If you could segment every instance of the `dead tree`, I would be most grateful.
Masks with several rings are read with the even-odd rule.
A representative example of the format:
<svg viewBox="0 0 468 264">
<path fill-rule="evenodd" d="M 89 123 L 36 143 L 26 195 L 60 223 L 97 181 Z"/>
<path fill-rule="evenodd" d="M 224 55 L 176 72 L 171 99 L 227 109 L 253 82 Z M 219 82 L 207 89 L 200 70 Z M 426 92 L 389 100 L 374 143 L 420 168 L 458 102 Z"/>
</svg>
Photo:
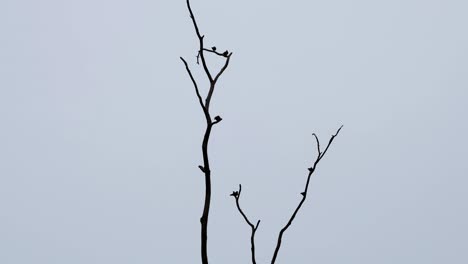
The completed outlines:
<svg viewBox="0 0 468 264">
<path fill-rule="evenodd" d="M 222 53 L 217 52 L 215 46 L 211 50 L 205 48 L 204 41 L 204 36 L 200 32 L 195 17 L 191 8 L 189 0 L 186 1 L 190 15 L 199 43 L 199 48 L 197 54 L 197 64 L 201 63 L 205 73 L 209 81 L 209 87 L 207 95 L 204 98 L 201 93 L 198 85 L 185 59 L 181 57 L 181 59 L 192 82 L 200 105 L 203 111 L 206 121 L 206 127 L 202 143 L 202 147 L 203 165 L 198 165 L 205 177 L 205 196 L 203 212 L 200 219 L 201 225 L 201 256 L 203 264 L 208 264 L 207 241 L 208 224 L 211 198 L 211 173 L 209 159 L 208 146 L 211 133 L 213 126 L 219 123 L 223 119 L 219 116 L 215 116 L 212 120 L 209 109 L 212 96 L 219 78 L 228 67 L 232 52 L 225 51 Z M 225 60 L 223 67 L 218 72 L 215 76 L 212 74 L 207 65 L 205 58 L 205 52 L 218 56 Z"/>
<path fill-rule="evenodd" d="M 203 264 L 208 264 L 207 238 L 209 213 L 210 209 L 211 195 L 211 173 L 209 160 L 208 145 L 213 126 L 222 121 L 222 118 L 218 115 L 212 119 L 209 109 L 210 103 L 218 80 L 228 66 L 232 53 L 227 50 L 223 52 L 218 52 L 215 45 L 209 49 L 205 48 L 204 38 L 205 36 L 201 34 L 190 4 L 190 0 L 186 0 L 187 7 L 199 42 L 199 46 L 196 57 L 196 63 L 202 65 L 205 74 L 209 82 L 209 86 L 206 96 L 203 96 L 197 83 L 187 62 L 184 58 L 180 57 L 193 84 L 198 101 L 202 109 L 206 122 L 206 127 L 202 143 L 202 147 L 203 165 L 198 166 L 205 178 L 205 195 L 203 212 L 200 219 L 201 227 L 201 256 Z M 316 134 L 312 134 L 315 138 L 317 146 L 317 156 L 311 167 L 308 168 L 308 174 L 304 190 L 300 193 L 302 197 L 298 205 L 285 225 L 279 232 L 278 238 L 271 262 L 271 264 L 275 263 L 280 248 L 282 243 L 283 236 L 286 231 L 291 225 L 306 199 L 309 185 L 312 174 L 314 173 L 319 162 L 324 157 L 336 136 L 338 135 L 342 127 L 342 125 L 333 136 L 331 136 L 327 145 L 322 152 L 319 139 Z M 256 264 L 255 253 L 255 235 L 260 223 L 259 219 L 254 226 L 241 208 L 239 201 L 242 189 L 240 184 L 239 189 L 231 193 L 235 200 L 238 211 L 249 226 L 251 230 L 251 235 L 250 239 L 251 247 L 251 260 L 253 264 Z M 208 68 L 205 57 L 206 53 L 220 57 L 224 60 L 224 64 L 215 75 Z"/>
</svg>

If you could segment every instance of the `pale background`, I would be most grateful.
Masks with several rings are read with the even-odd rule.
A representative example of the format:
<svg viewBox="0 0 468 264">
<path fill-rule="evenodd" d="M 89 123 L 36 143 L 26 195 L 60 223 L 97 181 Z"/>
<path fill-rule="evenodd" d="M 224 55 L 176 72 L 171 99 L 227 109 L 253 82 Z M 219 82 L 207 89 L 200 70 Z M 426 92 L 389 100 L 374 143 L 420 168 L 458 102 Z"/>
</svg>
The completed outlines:
<svg viewBox="0 0 468 264">
<path fill-rule="evenodd" d="M 341 124 L 345 126 L 312 179 L 309 199 L 286 235 L 277 263 L 365 264 L 468 263 L 468 149 L 468 33 L 468 2 L 463 0 L 310 1 L 240 0 L 191 0 L 208 47 L 212 45 L 235 52 L 213 98 L 212 115 L 220 114 L 224 120 L 214 129 L 210 148 L 214 189 L 209 234 L 209 254 L 212 264 L 250 263 L 249 230 L 228 194 L 243 183 L 242 205 L 251 220 L 262 219 L 257 238 L 258 263 L 269 263 L 278 232 L 298 203 L 307 172 L 316 150 L 311 132 L 316 132 L 325 143 Z M 203 178 L 197 166 L 201 161 L 200 143 L 205 123 L 191 83 L 178 56 L 185 56 L 201 81 L 204 77 L 195 64 L 197 41 L 183 0 L 78 0 L 0 0 L 0 264 L 94 264 L 199 263 L 199 225 L 203 196 Z"/>
</svg>

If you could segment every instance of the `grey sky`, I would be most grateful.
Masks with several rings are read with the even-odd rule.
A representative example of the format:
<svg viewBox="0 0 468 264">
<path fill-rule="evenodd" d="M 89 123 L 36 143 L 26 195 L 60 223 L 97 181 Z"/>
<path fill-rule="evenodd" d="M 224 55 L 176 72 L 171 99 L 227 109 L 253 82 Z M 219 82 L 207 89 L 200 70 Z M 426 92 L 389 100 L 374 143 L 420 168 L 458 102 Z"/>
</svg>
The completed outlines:
<svg viewBox="0 0 468 264">
<path fill-rule="evenodd" d="M 238 1 L 191 0 L 207 45 L 234 51 L 233 58 L 214 95 L 211 111 L 224 117 L 212 136 L 213 198 L 208 251 L 213 263 L 249 263 L 249 231 L 228 194 L 243 183 L 242 206 L 251 219 L 263 219 L 257 235 L 258 263 L 269 263 L 277 234 L 299 201 L 309 164 L 316 152 L 312 132 L 316 132 L 324 142 L 343 123 L 344 128 L 312 179 L 310 197 L 286 235 L 277 263 L 365 264 L 468 263 L 467 124 L 468 102 L 468 2 L 451 0 L 333 1 Z M 104 0 L 56 1 L 1 0 L 0 11 L 0 264 L 199 263 L 199 220 L 202 206 L 203 180 L 197 166 L 201 160 L 200 146 L 204 122 L 192 87 L 178 56 L 185 56 L 202 81 L 204 77 L 195 64 L 197 41 L 183 0 L 171 1 L 152 0 L 116 1 Z"/>
</svg>

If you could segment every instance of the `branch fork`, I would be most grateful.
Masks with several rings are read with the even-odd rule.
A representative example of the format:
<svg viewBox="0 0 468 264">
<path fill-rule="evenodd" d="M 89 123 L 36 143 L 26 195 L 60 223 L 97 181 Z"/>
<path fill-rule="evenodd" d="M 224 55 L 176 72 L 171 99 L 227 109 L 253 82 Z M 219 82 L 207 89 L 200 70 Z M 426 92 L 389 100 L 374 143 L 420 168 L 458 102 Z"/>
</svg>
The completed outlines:
<svg viewBox="0 0 468 264">
<path fill-rule="evenodd" d="M 201 229 L 201 254 L 202 264 L 208 264 L 207 236 L 209 212 L 211 201 L 211 174 L 208 151 L 208 145 L 212 129 L 212 127 L 222 121 L 221 116 L 216 116 L 212 119 L 209 109 L 211 101 L 217 82 L 229 65 L 230 59 L 233 53 L 226 50 L 220 54 L 215 46 L 210 49 L 204 48 L 204 35 L 200 34 L 199 28 L 192 10 L 189 0 L 186 0 L 187 7 L 199 42 L 199 48 L 197 52 L 196 61 L 197 64 L 202 64 L 205 74 L 209 81 L 209 86 L 207 94 L 204 98 L 201 94 L 199 87 L 186 60 L 182 57 L 180 57 L 191 80 L 194 87 L 197 98 L 206 120 L 206 127 L 202 143 L 202 147 L 203 165 L 197 166 L 203 173 L 205 177 L 205 198 L 202 216 L 200 217 Z M 289 228 L 306 199 L 306 198 L 311 177 L 320 161 L 325 155 L 334 139 L 339 133 L 342 127 L 342 125 L 333 136 L 332 135 L 325 149 L 322 152 L 317 134 L 312 134 L 315 138 L 317 146 L 317 156 L 312 166 L 308 168 L 308 175 L 304 190 L 301 194 L 302 198 L 286 224 L 280 231 L 271 264 L 275 263 L 282 241 L 283 234 Z M 259 219 L 255 225 L 250 221 L 240 206 L 240 198 L 243 186 L 239 185 L 239 189 L 233 192 L 229 195 L 234 197 L 238 211 L 251 229 L 251 253 L 252 263 L 256 264 L 255 253 L 255 235 L 260 223 Z M 215 75 L 213 74 L 208 67 L 205 57 L 206 52 L 219 56 L 225 60 L 224 64 Z"/>
<path fill-rule="evenodd" d="M 229 195 L 235 198 L 236 205 L 240 214 L 241 214 L 247 224 L 250 226 L 251 230 L 251 259 L 253 264 L 256 264 L 255 253 L 255 235 L 261 220 L 258 220 L 256 224 L 254 225 L 248 218 L 241 208 L 240 205 L 239 201 L 242 190 L 242 187 L 240 183 L 238 191 L 234 191 Z"/>
<path fill-rule="evenodd" d="M 206 120 L 206 127 L 202 143 L 202 147 L 203 165 L 198 166 L 200 170 L 204 173 L 205 179 L 205 195 L 203 211 L 202 215 L 200 219 L 201 225 L 201 254 L 202 264 L 208 264 L 208 242 L 207 238 L 208 228 L 208 223 L 211 200 L 211 174 L 208 150 L 208 146 L 211 133 L 212 127 L 222 121 L 221 116 L 215 116 L 213 121 L 209 109 L 212 97 L 218 80 L 228 66 L 232 52 L 226 51 L 222 53 L 217 52 L 215 47 L 210 50 L 204 48 L 204 35 L 201 35 L 198 25 L 190 5 L 190 1 L 186 0 L 187 7 L 199 42 L 199 47 L 196 59 L 197 64 L 202 64 L 205 74 L 209 81 L 209 88 L 206 96 L 203 97 L 197 82 L 186 60 L 182 57 L 180 57 L 191 80 L 194 87 L 197 98 Z M 212 74 L 208 67 L 205 57 L 205 51 L 222 57 L 225 59 L 225 63 L 216 74 Z"/>
<path fill-rule="evenodd" d="M 308 174 L 306 184 L 303 192 L 301 192 L 302 198 L 288 221 L 285 225 L 280 231 L 276 245 L 271 262 L 273 264 L 276 262 L 277 256 L 281 246 L 283 236 L 287 229 L 289 228 L 306 199 L 309 185 L 311 177 L 315 170 L 319 162 L 324 156 L 328 150 L 334 139 L 339 133 L 343 126 L 341 126 L 334 135 L 332 135 L 324 151 L 322 153 L 320 146 L 320 142 L 316 134 L 311 134 L 315 137 L 317 145 L 317 150 L 318 154 L 314 162 L 313 161 L 313 166 L 308 168 L 309 173 Z M 240 213 L 243 217 L 246 222 L 251 228 L 251 241 L 252 263 L 256 264 L 255 257 L 255 252 L 254 237 L 258 227 L 260 219 L 255 226 L 251 223 L 245 214 L 240 207 L 239 200 L 242 189 L 240 184 L 238 191 L 233 191 L 231 195 L 235 198 L 237 208 Z"/>
</svg>

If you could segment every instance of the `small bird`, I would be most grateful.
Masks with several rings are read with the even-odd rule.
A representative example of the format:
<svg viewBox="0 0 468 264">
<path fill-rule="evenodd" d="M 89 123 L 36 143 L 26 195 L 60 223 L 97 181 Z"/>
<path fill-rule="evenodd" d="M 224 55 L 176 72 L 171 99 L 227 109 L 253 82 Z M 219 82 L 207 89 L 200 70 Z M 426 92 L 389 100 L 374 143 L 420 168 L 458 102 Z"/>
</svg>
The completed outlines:
<svg viewBox="0 0 468 264">
<path fill-rule="evenodd" d="M 228 56 L 228 51 L 226 49 L 225 53 L 224 51 L 222 55 L 226 57 Z"/>
<path fill-rule="evenodd" d="M 239 192 L 237 191 L 233 191 L 233 193 L 229 195 L 235 197 L 237 198 L 239 196 Z"/>
<path fill-rule="evenodd" d="M 219 116 L 215 116 L 214 119 L 216 122 L 219 122 L 223 119 Z"/>
<path fill-rule="evenodd" d="M 216 49 L 216 46 L 213 46 L 212 49 L 214 51 L 216 51 L 217 47 Z"/>
</svg>

